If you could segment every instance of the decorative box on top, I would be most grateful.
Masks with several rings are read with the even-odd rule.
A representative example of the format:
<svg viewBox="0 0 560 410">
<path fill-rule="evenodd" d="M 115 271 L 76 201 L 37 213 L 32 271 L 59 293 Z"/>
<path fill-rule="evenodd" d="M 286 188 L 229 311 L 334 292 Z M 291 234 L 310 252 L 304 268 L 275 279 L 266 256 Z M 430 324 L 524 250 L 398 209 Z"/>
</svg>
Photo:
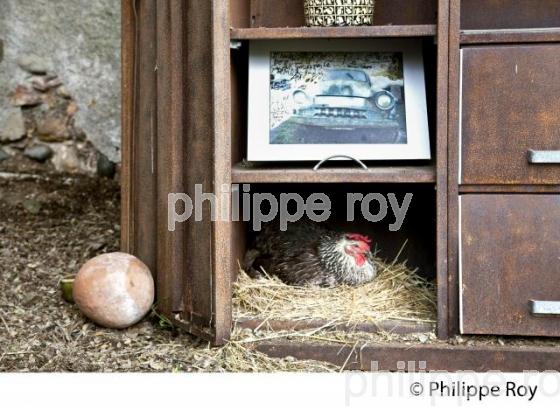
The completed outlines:
<svg viewBox="0 0 560 410">
<path fill-rule="evenodd" d="M 304 6 L 307 26 L 357 26 L 372 25 L 373 23 L 375 0 L 304 0 Z"/>
</svg>

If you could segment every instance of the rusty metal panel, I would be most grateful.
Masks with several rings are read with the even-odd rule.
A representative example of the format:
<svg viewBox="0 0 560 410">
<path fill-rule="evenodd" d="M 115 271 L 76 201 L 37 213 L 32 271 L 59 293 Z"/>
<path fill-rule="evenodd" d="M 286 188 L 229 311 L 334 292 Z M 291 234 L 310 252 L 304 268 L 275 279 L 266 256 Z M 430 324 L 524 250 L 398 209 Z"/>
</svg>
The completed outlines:
<svg viewBox="0 0 560 410">
<path fill-rule="evenodd" d="M 133 0 L 123 0 L 121 4 L 121 68 L 122 84 L 121 99 L 122 103 L 121 118 L 122 129 L 121 146 L 122 163 L 121 168 L 121 232 L 120 243 L 122 251 L 132 253 L 133 236 L 132 231 L 134 225 L 133 220 L 133 172 L 132 155 L 134 104 L 134 98 L 135 58 L 137 54 L 135 50 L 136 40 L 136 21 Z M 0 49 L 3 45 L 0 39 Z M 2 58 L 0 50 L 0 62 Z"/>
<path fill-rule="evenodd" d="M 123 141 L 123 249 L 133 253 L 145 261 L 156 275 L 158 309 L 181 327 L 216 344 L 223 344 L 229 336 L 231 327 L 231 266 L 229 251 L 231 228 L 228 222 L 211 222 L 208 202 L 204 210 L 204 221 L 178 224 L 174 232 L 168 231 L 168 193 L 186 193 L 195 198 L 195 184 L 201 184 L 203 192 L 219 192 L 223 184 L 231 184 L 231 147 L 229 141 L 229 100 L 222 97 L 229 94 L 229 1 L 170 2 L 163 0 L 143 0 L 123 2 L 124 87 L 123 123 L 125 135 Z"/>
<path fill-rule="evenodd" d="M 174 312 L 183 311 L 182 300 L 183 277 L 185 270 L 185 225 L 179 224 L 174 232 L 168 230 L 168 194 L 174 192 L 183 192 L 184 184 L 183 180 L 184 122 L 184 96 L 185 80 L 182 69 L 185 50 L 183 38 L 184 29 L 183 24 L 184 2 L 169 2 L 165 0 L 157 0 L 157 64 L 154 69 L 157 77 L 157 128 L 155 169 L 157 177 L 157 263 L 158 280 L 157 297 L 159 310 L 171 317 Z"/>
<path fill-rule="evenodd" d="M 560 28 L 548 28 L 544 29 L 538 28 L 531 29 L 511 29 L 489 30 L 465 30 L 461 31 L 460 40 L 462 44 L 514 44 L 545 43 L 549 42 L 556 43 L 560 42 Z"/>
<path fill-rule="evenodd" d="M 251 21 L 251 0 L 229 0 L 230 6 L 230 26 L 237 28 L 246 28 L 250 27 Z"/>
<path fill-rule="evenodd" d="M 542 195 L 522 194 L 468 194 L 460 197 L 460 246 L 461 314 L 462 332 L 469 334 L 522 335 L 533 336 L 560 336 L 560 319 L 556 317 L 537 317 L 531 314 L 531 300 L 560 301 L 560 195 L 546 194 Z"/>
<path fill-rule="evenodd" d="M 459 131 L 459 99 L 460 55 L 459 51 L 460 45 L 459 33 L 461 0 L 449 0 L 449 17 L 448 60 L 448 99 L 443 103 L 447 105 L 448 124 L 447 135 L 447 223 L 448 230 L 447 241 L 447 259 L 446 263 L 447 271 L 447 320 L 448 336 L 458 335 L 459 314 L 458 291 L 458 265 L 457 261 L 458 253 L 458 177 L 459 163 L 458 165 L 459 151 L 458 135 Z"/>
<path fill-rule="evenodd" d="M 212 83 L 214 99 L 214 130 L 213 134 L 214 140 L 213 154 L 214 168 L 213 184 L 215 193 L 221 193 L 224 186 L 231 190 L 232 180 L 231 103 L 232 90 L 231 81 L 229 3 L 219 0 L 214 0 L 211 25 L 214 29 L 212 47 L 214 51 L 212 64 L 214 77 Z M 229 339 L 232 326 L 232 278 L 236 271 L 232 261 L 233 225 L 231 221 L 219 220 L 213 223 L 213 238 L 212 257 L 214 269 L 212 278 L 213 282 L 213 294 L 214 344 L 224 344 Z M 217 200 L 218 210 L 222 207 L 229 209 L 231 202 L 231 196 L 218 195 Z"/>
<path fill-rule="evenodd" d="M 286 340 L 274 343 L 263 343 L 256 346 L 256 350 L 274 357 L 283 358 L 289 356 L 304 360 L 314 360 L 330 362 L 344 370 L 379 371 L 401 371 L 414 372 L 437 371 L 476 371 L 480 372 L 497 371 L 511 372 L 560 370 L 560 350 L 556 347 L 533 347 L 529 350 L 525 347 L 500 347 L 484 345 L 466 346 L 453 346 L 446 344 L 422 345 L 399 344 L 399 343 L 356 346 L 324 345 L 313 344 L 291 343 Z"/>
<path fill-rule="evenodd" d="M 437 288 L 437 334 L 439 338 L 447 338 L 449 333 L 448 274 L 448 210 L 447 206 L 448 198 L 448 154 L 447 150 L 448 132 L 448 112 L 449 80 L 449 37 L 450 5 L 448 0 L 438 0 L 437 40 L 437 88 L 436 99 L 437 103 L 436 120 L 436 229 L 436 268 L 437 278 L 436 282 Z"/>
<path fill-rule="evenodd" d="M 222 185 L 231 185 L 231 163 L 229 99 L 223 97 L 229 95 L 230 83 L 229 60 L 229 2 L 214 0 L 185 3 L 184 25 L 185 29 L 186 57 L 184 61 L 185 79 L 184 99 L 185 103 L 183 116 L 185 148 L 183 158 L 185 191 L 191 198 L 195 198 L 196 185 L 200 185 L 202 192 L 221 192 Z M 204 202 L 203 221 L 196 221 L 192 217 L 186 224 L 186 238 L 184 242 L 186 268 L 184 274 L 184 309 L 180 316 L 182 320 L 212 335 L 211 339 L 216 344 L 223 344 L 229 337 L 231 326 L 231 277 L 232 273 L 230 251 L 231 223 L 219 221 L 211 222 L 210 202 Z M 220 209 L 223 196 L 218 195 L 215 207 Z"/>
<path fill-rule="evenodd" d="M 462 174 L 460 183 L 469 184 L 560 184 L 560 169 L 558 164 L 533 164 L 528 159 L 529 150 L 547 151 L 560 149 L 560 44 L 544 45 L 468 47 L 462 50 L 462 122 L 460 139 L 461 143 Z"/>
<path fill-rule="evenodd" d="M 560 8 L 558 5 L 558 0 L 461 0 L 461 29 L 497 29 L 520 28 L 535 28 L 556 27 L 560 26 Z"/>
<path fill-rule="evenodd" d="M 185 109 L 184 115 L 185 129 L 184 136 L 185 150 L 183 154 L 183 168 L 185 175 L 185 193 L 195 199 L 196 184 L 200 184 L 202 192 L 212 192 L 213 162 L 213 135 L 212 54 L 211 2 L 187 2 L 185 8 L 186 52 L 184 66 L 187 86 L 184 91 Z M 184 311 L 181 316 L 186 321 L 201 327 L 211 329 L 212 311 L 212 265 L 211 261 L 212 237 L 209 207 L 205 207 L 203 214 L 204 221 L 195 222 L 192 218 L 186 222 L 185 255 L 187 267 L 185 271 L 183 292 L 184 300 Z"/>
<path fill-rule="evenodd" d="M 123 51 L 122 55 L 123 85 L 123 101 L 122 122 L 123 126 L 122 151 L 122 217 L 121 248 L 139 257 L 156 275 L 156 173 L 152 166 L 155 162 L 156 112 L 156 79 L 154 69 L 156 62 L 156 0 L 127 1 L 122 2 Z"/>
</svg>

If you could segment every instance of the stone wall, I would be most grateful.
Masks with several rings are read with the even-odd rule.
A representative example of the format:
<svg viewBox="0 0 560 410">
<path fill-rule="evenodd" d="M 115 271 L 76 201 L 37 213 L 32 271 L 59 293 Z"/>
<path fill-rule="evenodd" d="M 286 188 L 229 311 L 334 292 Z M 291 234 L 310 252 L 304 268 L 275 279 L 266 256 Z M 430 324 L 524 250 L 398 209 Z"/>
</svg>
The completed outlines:
<svg viewBox="0 0 560 410">
<path fill-rule="evenodd" d="M 38 144 L 53 148 L 54 156 L 63 154 L 70 146 L 79 151 L 78 159 L 92 162 L 91 151 L 113 162 L 120 162 L 120 2 L 113 0 L 0 0 L 0 39 L 3 43 L 3 58 L 0 64 L 0 139 L 12 146 L 5 149 L 9 151 L 29 149 Z M 20 133 L 26 133 L 22 137 L 30 141 L 16 143 Z"/>
</svg>

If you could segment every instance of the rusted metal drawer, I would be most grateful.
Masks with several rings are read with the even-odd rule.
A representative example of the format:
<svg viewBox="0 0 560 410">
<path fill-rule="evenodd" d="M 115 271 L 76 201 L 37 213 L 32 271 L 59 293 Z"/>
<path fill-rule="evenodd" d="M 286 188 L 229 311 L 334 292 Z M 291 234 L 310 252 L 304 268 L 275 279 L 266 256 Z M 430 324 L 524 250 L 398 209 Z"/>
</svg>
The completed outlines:
<svg viewBox="0 0 560 410">
<path fill-rule="evenodd" d="M 515 194 L 508 195 L 471 194 L 460 196 L 460 235 L 459 252 L 461 333 L 471 334 L 560 336 L 559 304 L 543 303 L 560 301 L 560 195 L 537 195 Z"/>
<path fill-rule="evenodd" d="M 466 47 L 462 50 L 461 119 L 460 131 L 461 157 L 460 183 L 467 184 L 560 184 L 560 44 L 543 45 Z M 549 163 L 532 163 L 530 150 L 539 151 L 537 156 Z"/>
</svg>

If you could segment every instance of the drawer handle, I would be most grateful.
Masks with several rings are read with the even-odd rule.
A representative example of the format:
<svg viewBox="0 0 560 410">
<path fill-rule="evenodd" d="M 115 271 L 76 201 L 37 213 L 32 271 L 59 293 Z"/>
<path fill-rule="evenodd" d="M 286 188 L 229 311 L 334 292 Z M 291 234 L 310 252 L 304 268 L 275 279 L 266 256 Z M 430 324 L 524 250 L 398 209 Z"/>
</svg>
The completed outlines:
<svg viewBox="0 0 560 410">
<path fill-rule="evenodd" d="M 533 316 L 560 316 L 560 301 L 548 301 L 530 300 L 529 305 L 530 303 L 530 311 Z"/>
<path fill-rule="evenodd" d="M 529 163 L 534 164 L 560 164 L 560 151 L 551 150 L 547 151 L 529 150 L 527 155 Z"/>
</svg>

